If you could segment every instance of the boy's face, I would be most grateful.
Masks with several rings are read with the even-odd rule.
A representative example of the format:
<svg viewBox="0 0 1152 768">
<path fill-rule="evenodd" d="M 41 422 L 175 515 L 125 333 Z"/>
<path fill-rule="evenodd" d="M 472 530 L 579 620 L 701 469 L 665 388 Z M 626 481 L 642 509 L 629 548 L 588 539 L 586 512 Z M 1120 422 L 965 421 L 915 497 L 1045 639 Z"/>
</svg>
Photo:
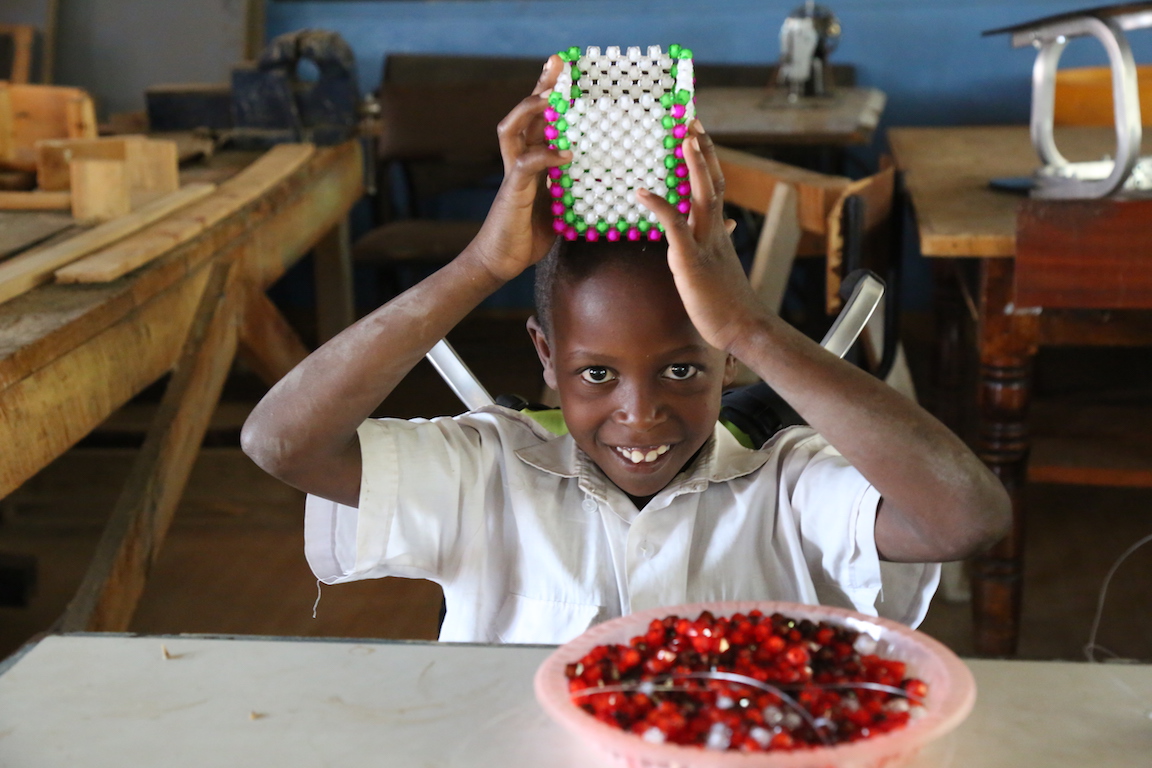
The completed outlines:
<svg viewBox="0 0 1152 768">
<path fill-rule="evenodd" d="M 705 343 L 690 321 L 665 263 L 653 265 L 608 264 L 582 280 L 556 285 L 552 311 L 553 332 L 551 342 L 535 327 L 532 334 L 545 369 L 545 381 L 558 391 L 566 423 L 574 439 L 616 485 L 633 497 L 648 497 L 662 490 L 689 462 L 711 434 L 718 418 L 722 391 L 735 373 L 734 359 Z"/>
</svg>

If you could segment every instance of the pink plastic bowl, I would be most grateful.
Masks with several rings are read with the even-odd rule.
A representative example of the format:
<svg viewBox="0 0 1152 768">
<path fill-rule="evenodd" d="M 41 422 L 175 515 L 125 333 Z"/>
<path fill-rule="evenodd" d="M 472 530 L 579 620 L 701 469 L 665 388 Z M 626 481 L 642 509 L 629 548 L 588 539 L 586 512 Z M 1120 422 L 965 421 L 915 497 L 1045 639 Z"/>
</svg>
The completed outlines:
<svg viewBox="0 0 1152 768">
<path fill-rule="evenodd" d="M 779 602 L 717 602 L 657 608 L 598 624 L 554 652 L 542 663 L 535 677 L 536 697 L 548 716 L 584 742 L 597 744 L 626 766 L 682 766 L 686 768 L 891 768 L 905 764 L 925 745 L 956 728 L 969 715 L 975 700 L 975 682 L 969 670 L 953 652 L 933 639 L 898 623 L 839 608 Z M 626 644 L 632 637 L 644 633 L 650 621 L 672 615 L 693 619 L 706 609 L 718 617 L 748 612 L 755 608 L 767 615 L 778 612 L 794 618 L 822 621 L 848 627 L 877 640 L 877 655 L 906 662 L 909 675 L 922 679 L 930 686 L 924 714 L 901 729 L 847 744 L 791 752 L 748 753 L 714 750 L 670 744 L 654 744 L 600 722 L 572 702 L 564 672 L 566 665 L 577 661 L 598 644 Z"/>
</svg>

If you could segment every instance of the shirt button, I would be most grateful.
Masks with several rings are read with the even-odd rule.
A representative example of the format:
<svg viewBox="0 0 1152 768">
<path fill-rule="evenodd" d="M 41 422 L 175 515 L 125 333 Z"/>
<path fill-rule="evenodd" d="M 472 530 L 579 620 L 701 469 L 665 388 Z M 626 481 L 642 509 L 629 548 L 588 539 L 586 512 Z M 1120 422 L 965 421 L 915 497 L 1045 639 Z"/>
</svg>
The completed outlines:
<svg viewBox="0 0 1152 768">
<path fill-rule="evenodd" d="M 598 503 L 593 499 L 588 497 L 583 500 L 582 505 L 583 510 L 588 513 L 596 512 L 598 508 Z"/>
</svg>

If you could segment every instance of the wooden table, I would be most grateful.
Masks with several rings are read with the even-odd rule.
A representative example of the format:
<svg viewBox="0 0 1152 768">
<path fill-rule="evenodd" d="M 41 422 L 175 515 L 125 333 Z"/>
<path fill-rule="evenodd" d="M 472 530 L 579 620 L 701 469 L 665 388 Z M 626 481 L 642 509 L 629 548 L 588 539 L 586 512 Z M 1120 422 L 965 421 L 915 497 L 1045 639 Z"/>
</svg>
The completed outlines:
<svg viewBox="0 0 1152 768">
<path fill-rule="evenodd" d="M 532 678 L 538 665 L 553 649 L 545 647 L 297 640 L 282 638 L 131 637 L 112 635 L 52 635 L 25 649 L 0 675 L 0 743 L 5 763 L 25 768 L 153 766 L 275 766 L 285 768 L 358 764 L 460 768 L 498 765 L 512 768 L 613 766 L 613 762 L 550 722 L 534 701 Z M 912 768 L 1066 768 L 1128 768 L 1148 762 L 1152 700 L 1152 666 L 976 660 L 968 662 L 979 688 L 974 711 L 956 732 L 921 752 Z"/>
<path fill-rule="evenodd" d="M 1061 306 L 1024 306 L 1016 300 L 1017 288 L 1031 289 L 1031 284 L 1017 285 L 1017 215 L 1021 205 L 1030 222 L 1038 210 L 1048 215 L 1053 233 L 1097 220 L 1100 207 L 1146 204 L 1108 201 L 1025 201 L 1024 197 L 989 189 L 991 178 L 1030 175 L 1039 162 L 1031 146 L 1028 127 L 900 128 L 889 131 L 889 142 L 915 212 L 922 254 L 936 261 L 938 333 L 937 376 L 939 415 L 958 431 L 967 432 L 962 415 L 968 403 L 977 414 L 974 441 L 979 455 L 1004 482 L 1013 499 L 1014 525 L 1011 534 L 989 553 L 973 561 L 973 604 L 978 652 L 993 655 L 1011 655 L 1015 650 L 1020 612 L 1023 543 L 1022 486 L 1026 480 L 1117 485 L 1152 485 L 1152 449 L 1145 435 L 1140 442 L 1115 438 L 1093 444 L 1081 436 L 1064 444 L 1078 450 L 1077 457 L 1038 449 L 1029 461 L 1033 444 L 1029 424 L 1032 360 L 1040 345 L 1152 345 L 1152 311 L 1126 309 L 1124 296 L 1106 306 L 1093 302 L 1060 301 Z M 1071 160 L 1099 159 L 1115 145 L 1111 129 L 1067 128 L 1057 130 L 1057 143 Z M 974 347 L 978 368 L 974 393 L 960 391 L 967 348 Z M 1137 269 L 1152 270 L 1152 257 L 1144 237 L 1133 262 Z M 1075 279 L 1105 283 L 1106 272 L 1088 267 Z M 975 324 L 974 340 L 966 345 L 962 320 L 968 315 Z M 1152 151 L 1152 144 L 1146 136 L 1144 152 Z M 1110 466 L 1089 466 L 1104 459 Z"/>
<path fill-rule="evenodd" d="M 263 291 L 315 245 L 322 306 L 321 331 L 328 336 L 351 318 L 346 215 L 363 191 L 360 146 L 353 141 L 336 147 L 280 147 L 222 183 L 195 213 L 177 215 L 205 217 L 202 231 L 130 274 L 105 284 L 46 284 L 0 305 L 0 458 L 0 498 L 6 495 L 82 438 L 132 397 L 171 371 L 166 393 L 85 580 L 65 617 L 65 628 L 126 630 L 149 567 L 159 549 L 236 351 L 270 384 L 282 376 L 308 352 Z M 169 218 L 130 237 L 158 237 Z M 291 156 L 293 162 L 278 165 L 275 158 Z"/>
<path fill-rule="evenodd" d="M 699 119 L 717 143 L 733 146 L 764 145 L 817 145 L 839 147 L 869 144 L 886 103 L 885 93 L 874 88 L 836 87 L 828 97 L 811 97 L 790 104 L 783 89 L 759 87 L 708 87 L 696 89 L 695 103 Z"/>
</svg>

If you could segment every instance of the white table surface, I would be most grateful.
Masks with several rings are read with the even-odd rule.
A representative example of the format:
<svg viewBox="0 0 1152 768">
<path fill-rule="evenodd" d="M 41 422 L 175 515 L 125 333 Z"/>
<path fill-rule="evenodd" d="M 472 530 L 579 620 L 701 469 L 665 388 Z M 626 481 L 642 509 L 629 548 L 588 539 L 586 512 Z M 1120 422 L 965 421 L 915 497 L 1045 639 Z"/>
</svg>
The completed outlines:
<svg viewBox="0 0 1152 768">
<path fill-rule="evenodd" d="M 63 635 L 44 638 L 0 672 L 0 765 L 25 767 L 272 766 L 279 768 L 330 766 L 607 766 L 603 757 L 550 723 L 534 702 L 531 677 L 551 648 L 250 638 L 136 637 L 113 635 Z M 972 715 L 954 734 L 916 759 L 915 768 L 1070 767 L 1152 766 L 1152 665 L 1128 665 L 971 660 L 979 697 Z"/>
</svg>

